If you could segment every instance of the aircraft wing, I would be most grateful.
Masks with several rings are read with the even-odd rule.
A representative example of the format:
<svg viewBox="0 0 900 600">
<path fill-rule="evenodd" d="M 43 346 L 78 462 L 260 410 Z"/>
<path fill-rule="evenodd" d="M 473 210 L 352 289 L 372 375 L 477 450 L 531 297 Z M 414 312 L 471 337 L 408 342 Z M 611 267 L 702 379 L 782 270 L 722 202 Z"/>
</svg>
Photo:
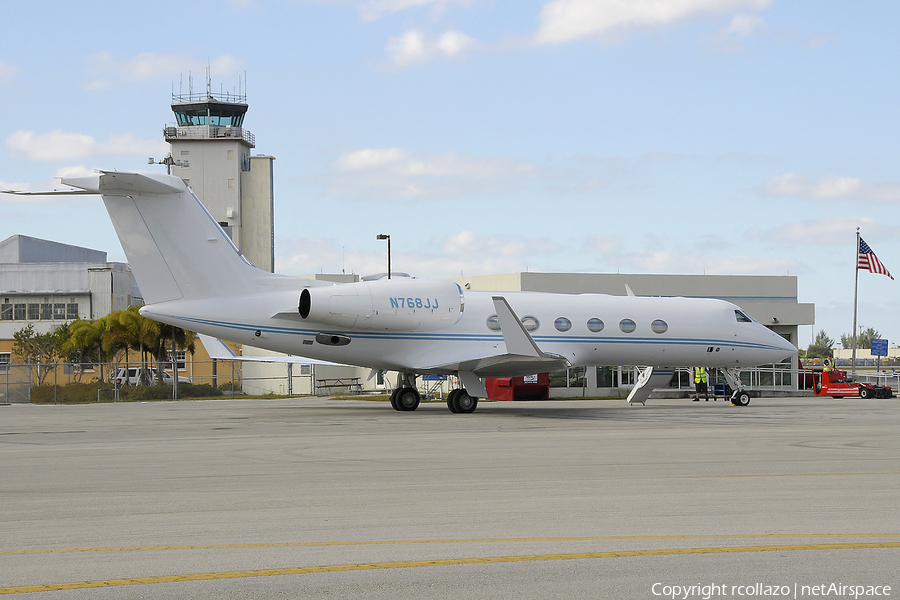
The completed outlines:
<svg viewBox="0 0 900 600">
<path fill-rule="evenodd" d="M 498 377 L 521 376 L 542 372 L 566 369 L 571 366 L 568 360 L 561 356 L 542 352 L 503 296 L 493 296 L 492 300 L 501 326 L 506 352 L 474 359 L 467 358 L 438 365 L 429 366 L 425 370 L 437 372 L 470 372 L 480 377 Z"/>
</svg>

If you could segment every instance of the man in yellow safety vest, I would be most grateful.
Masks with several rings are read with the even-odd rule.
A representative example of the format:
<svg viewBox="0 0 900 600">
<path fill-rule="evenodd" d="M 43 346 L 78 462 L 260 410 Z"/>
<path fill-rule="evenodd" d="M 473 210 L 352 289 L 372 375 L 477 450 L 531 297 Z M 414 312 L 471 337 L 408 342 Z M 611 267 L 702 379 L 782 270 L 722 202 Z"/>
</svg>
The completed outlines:
<svg viewBox="0 0 900 600">
<path fill-rule="evenodd" d="M 705 367 L 695 367 L 694 370 L 695 396 L 694 402 L 699 402 L 700 393 L 702 392 L 705 396 L 706 401 L 709 401 L 708 390 L 708 376 Z"/>
</svg>

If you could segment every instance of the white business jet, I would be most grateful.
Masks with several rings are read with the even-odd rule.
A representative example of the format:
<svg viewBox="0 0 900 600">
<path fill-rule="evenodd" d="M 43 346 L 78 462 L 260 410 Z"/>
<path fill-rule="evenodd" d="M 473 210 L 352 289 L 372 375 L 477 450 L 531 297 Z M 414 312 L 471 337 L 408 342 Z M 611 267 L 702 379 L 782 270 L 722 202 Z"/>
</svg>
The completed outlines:
<svg viewBox="0 0 900 600">
<path fill-rule="evenodd" d="M 453 413 L 472 413 L 486 393 L 482 378 L 519 376 L 583 365 L 631 365 L 643 367 L 628 402 L 644 402 L 654 386 L 667 384 L 675 368 L 699 365 L 724 369 L 731 377 L 735 404 L 748 404 L 749 396 L 741 387 L 736 368 L 779 362 L 798 352 L 795 347 L 727 301 L 693 298 L 625 296 L 463 291 L 458 284 L 447 280 L 391 279 L 335 284 L 263 272 L 248 262 L 184 181 L 171 175 L 100 171 L 92 177 L 62 179 L 62 183 L 87 194 L 101 194 L 146 304 L 140 311 L 145 317 L 217 338 L 323 361 L 399 372 L 398 382 L 390 402 L 397 411 L 415 411 L 421 399 L 415 385 L 417 375 L 456 374 L 462 386 L 449 394 L 447 404 Z"/>
</svg>

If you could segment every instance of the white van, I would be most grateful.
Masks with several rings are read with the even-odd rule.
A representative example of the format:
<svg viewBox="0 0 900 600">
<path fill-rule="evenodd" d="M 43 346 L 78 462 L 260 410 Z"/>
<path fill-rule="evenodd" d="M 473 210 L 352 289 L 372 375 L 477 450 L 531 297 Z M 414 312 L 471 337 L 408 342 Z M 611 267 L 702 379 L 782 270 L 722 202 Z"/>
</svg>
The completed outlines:
<svg viewBox="0 0 900 600">
<path fill-rule="evenodd" d="M 140 378 L 141 367 L 121 367 L 109 376 L 110 382 L 119 385 L 138 385 L 141 383 Z M 147 373 L 146 375 L 150 385 L 154 385 L 158 383 L 157 368 L 151 366 L 146 369 Z M 163 371 L 162 380 L 164 384 L 173 385 L 172 376 L 168 371 Z M 178 375 L 178 383 L 192 383 L 191 378 Z"/>
</svg>

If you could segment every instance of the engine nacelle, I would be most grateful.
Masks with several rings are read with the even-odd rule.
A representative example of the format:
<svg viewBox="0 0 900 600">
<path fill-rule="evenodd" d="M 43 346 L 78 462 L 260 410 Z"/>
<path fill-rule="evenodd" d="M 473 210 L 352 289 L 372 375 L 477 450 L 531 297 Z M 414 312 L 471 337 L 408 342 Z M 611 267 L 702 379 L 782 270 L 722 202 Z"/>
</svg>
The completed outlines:
<svg viewBox="0 0 900 600">
<path fill-rule="evenodd" d="M 306 288 L 302 291 L 299 301 L 299 314 L 304 320 L 340 327 L 371 330 L 404 331 L 421 331 L 438 329 L 450 326 L 458 322 L 464 310 L 464 299 L 462 289 L 456 283 L 441 280 L 383 279 L 330 286 Z"/>
</svg>

